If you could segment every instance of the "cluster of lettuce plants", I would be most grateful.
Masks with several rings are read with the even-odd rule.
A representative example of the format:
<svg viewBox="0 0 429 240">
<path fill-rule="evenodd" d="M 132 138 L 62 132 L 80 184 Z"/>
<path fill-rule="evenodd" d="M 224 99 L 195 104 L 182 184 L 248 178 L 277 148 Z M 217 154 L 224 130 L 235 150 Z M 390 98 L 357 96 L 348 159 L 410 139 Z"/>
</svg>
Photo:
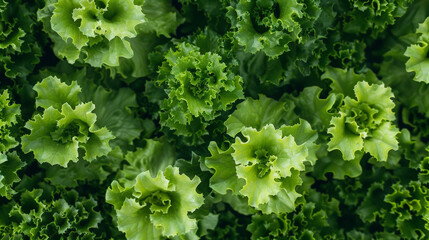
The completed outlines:
<svg viewBox="0 0 429 240">
<path fill-rule="evenodd" d="M 429 239 L 429 0 L 30 0 L 0 0 L 0 240 L 197 240 L 341 239 L 372 240 Z"/>
</svg>

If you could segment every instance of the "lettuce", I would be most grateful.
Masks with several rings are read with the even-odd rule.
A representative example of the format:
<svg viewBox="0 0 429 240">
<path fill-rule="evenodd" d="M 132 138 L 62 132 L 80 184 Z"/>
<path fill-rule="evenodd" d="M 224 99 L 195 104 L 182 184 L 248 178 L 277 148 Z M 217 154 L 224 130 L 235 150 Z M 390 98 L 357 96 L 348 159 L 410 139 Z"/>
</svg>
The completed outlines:
<svg viewBox="0 0 429 240">
<path fill-rule="evenodd" d="M 75 82 L 69 86 L 63 83 L 57 78 L 47 77 L 41 83 L 35 86 L 35 90 L 39 90 L 38 98 L 36 101 L 36 106 L 49 107 L 44 110 L 42 115 L 38 114 L 31 120 L 26 123 L 25 127 L 31 131 L 31 133 L 22 137 L 22 148 L 25 153 L 33 152 L 37 160 L 42 163 L 47 162 L 51 164 L 58 164 L 65 167 L 69 161 L 77 162 L 80 156 L 87 161 L 91 161 L 99 157 L 107 155 L 111 150 L 109 142 L 114 137 L 107 128 L 99 128 L 95 125 L 96 121 L 96 114 L 92 113 L 95 107 L 93 103 L 82 103 L 75 105 L 78 101 L 77 95 L 80 90 Z M 55 92 L 48 95 L 42 90 L 44 85 L 55 85 Z M 79 149 L 83 149 L 83 153 L 79 153 Z M 74 106 L 70 105 L 69 102 Z"/>
<path fill-rule="evenodd" d="M 42 54 L 41 45 L 42 43 L 38 41 L 43 39 L 44 37 L 37 35 L 34 9 L 33 3 L 28 3 L 20 1 L 1 0 L 0 5 L 0 61 L 1 69 L 5 76 L 12 79 L 19 77 L 25 77 L 32 73 L 36 64 L 39 63 Z"/>
<path fill-rule="evenodd" d="M 224 151 L 218 148 L 217 144 L 212 142 L 209 147 L 212 156 L 205 161 L 206 166 L 215 170 L 215 174 L 210 179 L 210 185 L 212 189 L 222 194 L 226 194 L 229 189 L 235 194 L 246 197 L 249 205 L 266 213 L 272 213 L 289 212 L 294 210 L 294 202 L 300 195 L 295 190 L 296 186 L 301 184 L 302 181 L 299 176 L 299 172 L 305 170 L 305 163 L 313 160 L 309 153 L 314 151 L 313 142 L 316 138 L 313 137 L 295 140 L 294 135 L 298 132 L 293 129 L 302 128 L 299 132 L 311 134 L 311 128 L 302 121 L 301 125 L 291 126 L 282 126 L 281 129 L 275 129 L 274 125 L 270 124 L 262 127 L 260 131 L 251 127 L 244 128 L 240 132 L 247 141 L 242 142 L 238 137 L 228 150 Z M 231 169 L 228 172 L 222 169 L 227 166 Z"/>
<path fill-rule="evenodd" d="M 237 39 L 240 45 L 245 46 L 246 51 L 253 53 L 262 50 L 269 56 L 274 57 L 284 52 L 289 50 L 288 43 L 300 40 L 301 27 L 297 19 L 304 17 L 302 11 L 303 5 L 294 0 L 289 2 L 287 1 L 260 0 L 261 1 L 241 1 L 233 2 L 233 4 L 229 9 L 228 15 L 233 25 L 237 30 L 234 35 Z"/>
<path fill-rule="evenodd" d="M 366 239 L 408 240 L 429 238 L 429 84 L 428 49 L 429 37 L 429 2 L 424 0 L 49 0 L 0 0 L 0 239 L 164 240 L 229 239 L 245 240 L 290 239 Z"/>
<path fill-rule="evenodd" d="M 349 160 L 355 158 L 355 151 L 363 151 L 369 153 L 379 161 L 386 161 L 389 150 L 398 150 L 398 142 L 395 137 L 399 133 L 398 129 L 390 123 L 395 117 L 392 111 L 394 107 L 394 103 L 391 99 L 393 96 L 390 89 L 386 88 L 382 85 L 369 85 L 367 82 L 363 81 L 357 83 L 354 88 L 354 92 L 356 100 L 347 96 L 344 100 L 339 112 L 339 116 L 331 118 L 331 127 L 326 131 L 333 136 L 328 143 L 328 150 L 331 151 L 337 149 L 341 151 L 344 159 Z"/>
<path fill-rule="evenodd" d="M 0 150 L 2 155 L 9 150 L 19 145 L 19 142 L 15 138 L 13 132 L 13 126 L 16 125 L 21 114 L 20 105 L 11 102 L 10 96 L 7 90 L 4 90 L 0 96 L 0 103 L 2 109 L 0 119 L 0 127 L 1 135 Z"/>
<path fill-rule="evenodd" d="M 416 31 L 420 36 L 417 41 L 418 44 L 413 44 L 407 48 L 404 55 L 410 58 L 406 63 L 406 70 L 409 72 L 414 72 L 415 74 L 414 81 L 420 82 L 429 83 L 429 79 L 427 77 L 424 73 L 428 67 L 426 59 L 427 59 L 428 45 L 429 23 L 429 19 L 427 19 L 422 23 L 421 23 Z"/>
<path fill-rule="evenodd" d="M 119 57 L 130 58 L 134 55 L 129 43 L 125 38 L 133 38 L 137 36 L 136 26 L 141 23 L 145 22 L 144 15 L 141 10 L 141 6 L 136 5 L 133 1 L 127 0 L 123 2 L 115 0 L 103 1 L 95 1 L 60 0 L 56 1 L 48 1 L 44 9 L 40 12 L 39 17 L 44 23 L 45 29 L 49 34 L 55 45 L 54 49 L 56 54 L 60 57 L 66 58 L 68 62 L 73 63 L 77 60 L 88 63 L 95 67 L 101 67 L 102 63 L 108 66 L 119 66 Z M 81 56 L 80 52 L 85 53 Z"/>
<path fill-rule="evenodd" d="M 159 76 L 156 83 L 166 90 L 167 98 L 163 99 L 161 104 L 160 121 L 162 125 L 174 130 L 175 134 L 189 137 L 197 139 L 204 135 L 208 134 L 206 129 L 210 122 L 216 118 L 221 112 L 229 109 L 231 104 L 237 100 L 243 97 L 242 88 L 240 84 L 242 81 L 240 77 L 231 72 L 226 69 L 226 64 L 222 62 L 222 58 L 217 54 L 207 53 L 201 54 L 198 47 L 186 43 L 177 44 L 177 51 L 170 50 L 166 55 L 165 60 L 159 68 Z"/>
<path fill-rule="evenodd" d="M 160 238 L 160 236 L 171 237 L 183 235 L 197 229 L 196 220 L 188 217 L 188 212 L 193 212 L 203 204 L 204 198 L 199 194 L 195 190 L 200 181 L 198 177 L 191 179 L 184 175 L 179 174 L 178 168 L 168 167 L 163 171 L 159 171 L 156 177 L 152 177 L 149 171 L 142 172 L 134 179 L 135 183 L 128 187 L 122 187 L 118 182 L 114 181 L 106 194 L 106 198 L 107 202 L 115 206 L 118 219 L 118 226 L 121 231 L 125 232 L 127 239 Z M 135 231 L 137 227 L 140 231 Z"/>
</svg>

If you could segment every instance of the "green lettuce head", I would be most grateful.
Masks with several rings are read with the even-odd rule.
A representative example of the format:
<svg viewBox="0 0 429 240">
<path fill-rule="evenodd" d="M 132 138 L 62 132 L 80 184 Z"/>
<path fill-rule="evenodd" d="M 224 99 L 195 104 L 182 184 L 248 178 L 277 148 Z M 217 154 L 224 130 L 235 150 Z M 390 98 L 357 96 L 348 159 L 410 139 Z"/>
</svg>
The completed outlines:
<svg viewBox="0 0 429 240">
<path fill-rule="evenodd" d="M 224 151 L 218 148 L 213 141 L 208 148 L 212 156 L 206 159 L 205 163 L 207 167 L 214 170 L 214 174 L 210 180 L 210 185 L 213 190 L 224 195 L 230 190 L 234 194 L 247 198 L 249 205 L 265 213 L 274 213 L 278 214 L 293 211 L 295 207 L 295 200 L 301 195 L 295 191 L 295 187 L 301 184 L 300 172 L 304 172 L 307 164 L 313 164 L 312 156 L 314 149 L 314 142 L 318 134 L 314 135 L 308 123 L 301 121 L 300 123 L 292 126 L 282 126 L 281 129 L 275 129 L 272 124 L 266 125 L 259 131 L 251 127 L 244 128 L 241 133 L 247 141 L 243 141 L 237 137 L 235 141 L 228 150 Z M 297 140 L 294 135 L 300 135 Z"/>
<path fill-rule="evenodd" d="M 241 77 L 236 75 L 229 70 L 218 54 L 210 53 L 201 54 L 198 47 L 185 43 L 177 44 L 177 50 L 168 52 L 162 65 L 159 70 L 159 76 L 157 82 L 164 89 L 167 96 L 162 102 L 160 115 L 161 125 L 165 126 L 175 131 L 175 134 L 185 136 L 197 138 L 207 134 L 206 128 L 211 120 L 215 119 L 221 112 L 230 109 L 232 103 L 239 99 L 243 98 L 242 83 Z"/>
<path fill-rule="evenodd" d="M 62 0 L 54 1 L 47 1 L 46 7 L 40 10 L 38 14 L 39 19 L 44 23 L 45 31 L 49 34 L 55 45 L 54 50 L 55 54 L 62 58 L 66 58 L 69 63 L 73 63 L 78 61 L 87 63 L 94 67 L 109 66 L 119 66 L 119 58 L 133 58 L 133 52 L 129 40 L 137 36 L 136 26 L 145 22 L 144 15 L 140 6 L 135 4 L 133 0 Z"/>
<path fill-rule="evenodd" d="M 168 237 L 181 236 L 197 230 L 197 220 L 189 217 L 188 214 L 193 212 L 203 204 L 204 200 L 203 195 L 196 192 L 196 188 L 200 182 L 199 178 L 195 177 L 191 180 L 186 175 L 180 174 L 178 168 L 169 166 L 163 171 L 159 171 L 156 177 L 152 177 L 150 171 L 146 171 L 138 175 L 134 181 L 131 181 L 128 187 L 122 187 L 116 180 L 112 183 L 111 188 L 107 189 L 106 201 L 115 206 L 118 223 L 118 228 L 125 233 L 128 240 L 155 239 L 160 239 L 161 236 Z"/>
<path fill-rule="evenodd" d="M 328 131 L 332 136 L 328 144 L 328 150 L 331 151 L 337 149 L 341 151 L 342 155 L 345 160 L 351 160 L 355 158 L 355 151 L 363 151 L 369 153 L 379 161 L 386 161 L 389 150 L 398 150 L 398 141 L 395 136 L 400 132 L 392 123 L 395 118 L 393 111 L 395 105 L 391 98 L 395 97 L 389 88 L 384 86 L 384 84 L 373 84 L 371 85 L 364 81 L 360 81 L 354 87 L 355 100 L 349 96 L 345 97 L 343 105 L 340 107 L 339 116 L 331 118 L 331 126 Z"/>
<path fill-rule="evenodd" d="M 69 161 L 77 162 L 81 156 L 87 161 L 91 161 L 98 157 L 107 155 L 111 150 L 109 142 L 114 137 L 106 127 L 99 128 L 95 125 L 96 119 L 96 115 L 92 112 L 96 106 L 91 103 L 80 104 L 73 108 L 68 103 L 64 103 L 60 110 L 50 107 L 46 109 L 42 115 L 36 115 L 33 120 L 28 121 L 25 127 L 31 131 L 31 133 L 22 137 L 22 148 L 25 153 L 33 152 L 36 159 L 41 163 L 59 164 L 65 168 Z"/>
</svg>

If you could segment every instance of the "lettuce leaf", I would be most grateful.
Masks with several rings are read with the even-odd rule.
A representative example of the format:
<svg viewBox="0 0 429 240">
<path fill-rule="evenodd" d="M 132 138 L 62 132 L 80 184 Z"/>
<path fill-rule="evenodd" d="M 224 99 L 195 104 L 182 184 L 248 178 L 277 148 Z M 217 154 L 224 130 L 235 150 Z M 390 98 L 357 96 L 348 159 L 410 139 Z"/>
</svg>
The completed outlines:
<svg viewBox="0 0 429 240">
<path fill-rule="evenodd" d="M 166 92 L 167 96 L 161 103 L 160 119 L 161 125 L 167 127 L 172 130 L 178 135 L 199 138 L 207 133 L 206 127 L 223 111 L 227 111 L 236 100 L 243 98 L 243 93 L 241 85 L 242 79 L 227 69 L 226 64 L 222 62 L 222 58 L 218 54 L 210 53 L 201 54 L 198 47 L 185 43 L 179 43 L 175 52 L 171 50 L 165 55 L 165 60 L 159 70 L 159 74 L 157 82 Z"/>
<path fill-rule="evenodd" d="M 115 206 L 118 219 L 118 226 L 121 231 L 125 232 L 127 239 L 137 239 L 148 238 L 157 239 L 162 236 L 169 237 L 184 235 L 197 229 L 196 219 L 189 218 L 187 214 L 194 211 L 203 204 L 204 198 L 196 192 L 196 188 L 200 181 L 198 177 L 191 179 L 184 175 L 180 175 L 178 169 L 170 166 L 163 171 L 159 171 L 156 177 L 152 177 L 149 171 L 143 172 L 136 177 L 134 184 L 129 187 L 123 188 L 115 180 L 106 195 L 106 201 Z M 142 231 L 135 231 L 139 229 Z"/>
<path fill-rule="evenodd" d="M 31 133 L 22 137 L 22 148 L 25 153 L 33 152 L 36 159 L 41 163 L 46 162 L 52 164 L 57 164 L 66 167 L 69 161 L 77 162 L 80 157 L 88 161 L 91 161 L 98 157 L 107 155 L 111 150 L 109 143 L 114 137 L 107 128 L 99 128 L 95 125 L 96 119 L 96 115 L 92 112 L 95 107 L 92 103 L 80 104 L 73 108 L 67 103 L 63 103 L 61 111 L 50 107 L 46 109 L 42 115 L 36 115 L 33 120 L 28 121 L 25 126 Z M 79 149 L 84 151 L 79 153 Z"/>
<path fill-rule="evenodd" d="M 355 158 L 355 151 L 363 151 L 369 153 L 379 161 L 386 161 L 389 150 L 398 150 L 398 141 L 395 136 L 400 132 L 392 123 L 395 118 L 393 111 L 395 105 L 391 99 L 394 96 L 389 88 L 384 87 L 384 83 L 380 85 L 374 84 L 371 85 L 364 81 L 360 81 L 354 87 L 354 92 L 357 100 L 347 96 L 344 100 L 344 102 L 340 109 L 340 116 L 331 118 L 331 126 L 327 131 L 332 137 L 328 144 L 328 150 L 331 151 L 336 149 L 341 150 L 344 160 L 351 160 Z"/>
</svg>

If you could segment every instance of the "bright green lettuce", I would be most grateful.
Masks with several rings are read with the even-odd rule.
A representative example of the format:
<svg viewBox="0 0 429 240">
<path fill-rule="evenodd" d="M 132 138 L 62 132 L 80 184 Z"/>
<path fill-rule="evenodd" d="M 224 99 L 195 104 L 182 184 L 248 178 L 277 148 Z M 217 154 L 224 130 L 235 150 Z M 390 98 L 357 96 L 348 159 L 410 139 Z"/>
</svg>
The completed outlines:
<svg viewBox="0 0 429 240">
<path fill-rule="evenodd" d="M 305 162 L 311 162 L 309 156 L 309 150 L 305 144 L 307 140 L 312 153 L 314 147 L 311 144 L 316 138 L 305 139 L 296 141 L 294 137 L 296 128 L 295 127 L 283 126 L 281 131 L 276 129 L 272 124 L 264 126 L 260 131 L 250 127 L 244 128 L 241 132 L 246 140 L 245 142 L 237 138 L 228 150 L 224 151 L 218 148 L 215 143 L 211 143 L 209 149 L 212 155 L 204 161 L 206 166 L 216 171 L 210 181 L 210 186 L 216 191 L 225 195 L 229 189 L 233 193 L 246 197 L 249 205 L 261 210 L 265 213 L 276 213 L 293 211 L 295 199 L 300 196 L 295 190 L 296 186 L 301 184 L 302 182 L 299 176 L 299 171 L 305 171 Z M 303 132 L 308 131 L 308 124 L 305 128 L 303 125 Z"/>
<path fill-rule="evenodd" d="M 162 236 L 171 237 L 184 235 L 191 232 L 196 231 L 197 225 L 196 220 L 189 217 L 188 214 L 196 210 L 203 204 L 204 198 L 196 192 L 196 188 L 200 181 L 198 177 L 191 179 L 184 175 L 179 174 L 179 169 L 174 167 L 169 166 L 163 171 L 159 171 L 155 178 L 149 171 L 143 172 L 136 177 L 135 183 L 128 187 L 123 187 L 116 181 L 113 182 L 106 195 L 107 202 L 115 206 L 118 222 L 118 228 L 126 234 L 128 240 L 149 239 L 158 239 Z"/>
<path fill-rule="evenodd" d="M 95 107 L 92 103 L 80 104 L 73 108 L 67 103 L 63 103 L 61 111 L 52 107 L 47 108 L 42 115 L 36 115 L 33 120 L 27 121 L 26 128 L 32 132 L 22 137 L 22 148 L 25 153 L 33 152 L 36 159 L 41 163 L 46 162 L 52 164 L 58 164 L 66 168 L 69 161 L 77 162 L 80 157 L 88 161 L 92 161 L 97 157 L 107 155 L 111 150 L 108 142 L 115 137 L 105 128 L 99 128 L 95 125 L 96 119 L 96 115 L 92 112 Z M 79 153 L 79 149 L 84 151 Z"/>
<path fill-rule="evenodd" d="M 290 135 L 282 138 L 281 132 L 275 129 L 272 125 L 268 125 L 258 132 L 250 128 L 245 129 L 241 132 L 247 140 L 245 143 L 238 140 L 231 146 L 235 151 L 231 154 L 236 164 L 237 177 L 243 179 L 247 182 L 240 191 L 241 194 L 247 197 L 250 205 L 256 207 L 269 202 L 269 197 L 279 194 L 281 190 L 281 182 L 276 180 L 292 176 L 292 169 L 303 171 L 305 168 L 304 162 L 308 154 L 308 151 L 305 146 L 298 146 Z"/>
<path fill-rule="evenodd" d="M 68 103 L 71 107 L 76 107 L 80 102 L 78 95 L 81 91 L 80 87 L 75 80 L 69 85 L 63 82 L 57 77 L 47 77 L 40 82 L 34 85 L 34 89 L 37 93 L 36 102 L 36 107 L 41 107 L 45 109 L 52 107 L 56 109 L 60 109 L 64 103 Z"/>
<path fill-rule="evenodd" d="M 395 136 L 400 132 L 391 122 L 396 118 L 392 110 L 395 105 L 391 99 L 394 97 L 390 89 L 382 85 L 373 84 L 371 85 L 364 81 L 357 83 L 354 87 L 355 99 L 348 96 L 344 99 L 344 102 L 339 111 L 339 116 L 333 117 L 331 121 L 331 126 L 327 132 L 332 136 L 328 144 L 328 150 L 331 151 L 336 149 L 341 150 L 344 160 L 351 160 L 355 158 L 355 151 L 363 151 L 369 153 L 379 161 L 386 161 L 389 150 L 398 150 L 398 141 Z"/>
<path fill-rule="evenodd" d="M 283 124 L 291 124 L 295 122 L 297 118 L 293 111 L 294 107 L 293 103 L 289 101 L 279 101 L 269 98 L 264 95 L 259 95 L 259 99 L 248 98 L 244 101 L 237 105 L 237 109 L 232 113 L 224 123 L 227 128 L 227 133 L 232 137 L 234 137 L 246 127 L 252 127 L 260 131 L 265 126 L 272 123 L 277 129 Z"/>
<path fill-rule="evenodd" d="M 135 4 L 132 0 L 121 1 L 117 0 L 96 1 L 84 0 L 86 1 L 72 0 L 60 0 L 56 1 L 47 1 L 46 7 L 38 12 L 38 18 L 43 22 L 46 30 L 55 44 L 54 51 L 59 57 L 66 58 L 68 62 L 73 63 L 77 61 L 85 62 L 95 67 L 101 67 L 102 65 L 113 66 L 119 66 L 119 58 L 131 58 L 133 55 L 133 51 L 127 38 L 133 38 L 137 36 L 136 26 L 146 21 L 140 5 Z"/>
<path fill-rule="evenodd" d="M 413 44 L 406 49 L 404 55 L 409 58 L 406 64 L 406 68 L 407 72 L 415 72 L 414 81 L 420 82 L 429 83 L 429 77 L 427 76 L 427 72 L 429 68 L 429 61 L 427 56 L 429 49 L 429 17 L 422 23 L 421 23 L 416 31 L 420 35 L 417 41 L 417 44 Z"/>
<path fill-rule="evenodd" d="M 429 238 L 429 134 L 428 35 L 429 0 L 72 0 L 0 0 L 0 240 L 50 239 L 71 240 L 183 239 L 234 240 L 303 239 L 412 240 Z"/>
</svg>

